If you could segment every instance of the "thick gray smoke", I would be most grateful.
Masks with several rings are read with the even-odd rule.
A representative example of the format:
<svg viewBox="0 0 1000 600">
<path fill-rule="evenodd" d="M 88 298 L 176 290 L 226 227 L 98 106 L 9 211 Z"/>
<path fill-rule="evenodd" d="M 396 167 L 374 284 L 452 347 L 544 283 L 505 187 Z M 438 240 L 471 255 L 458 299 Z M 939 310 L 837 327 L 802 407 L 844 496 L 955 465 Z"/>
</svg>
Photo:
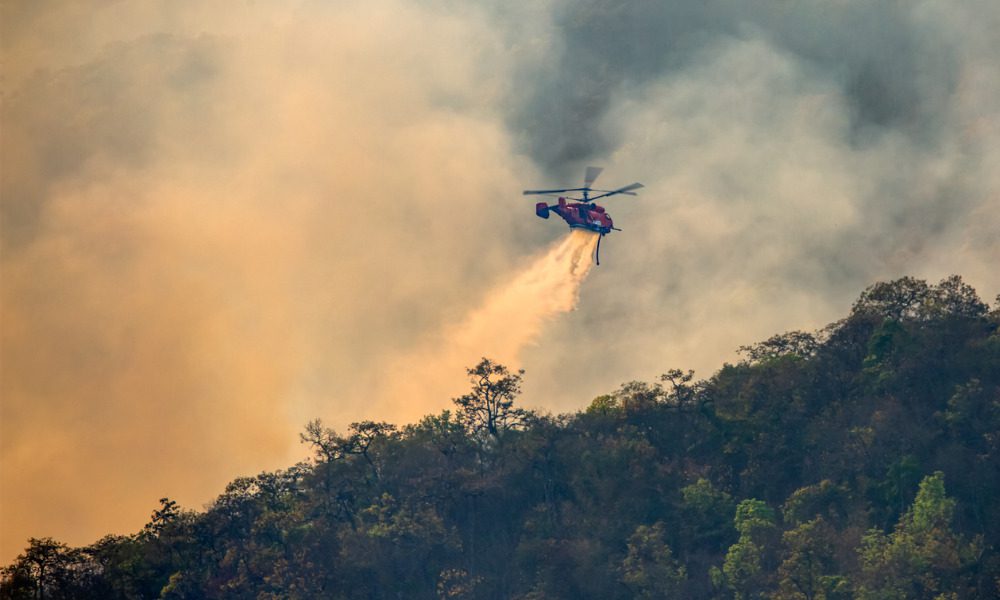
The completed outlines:
<svg viewBox="0 0 1000 600">
<path fill-rule="evenodd" d="M 892 128 L 931 142 L 941 139 L 941 114 L 953 99 L 969 40 L 963 38 L 968 29 L 951 29 L 970 18 L 981 26 L 996 18 L 994 2 L 910 2 L 818 1 L 793 3 L 773 0 L 739 0 L 654 2 L 611 0 L 585 0 L 577 2 L 559 2 L 554 5 L 555 58 L 541 66 L 526 66 L 537 82 L 517 88 L 527 92 L 513 118 L 514 127 L 523 131 L 532 157 L 548 168 L 559 170 L 578 161 L 604 158 L 623 142 L 622 132 L 603 125 L 616 96 L 628 94 L 652 82 L 679 77 L 700 67 L 704 55 L 735 39 L 758 40 L 795 61 L 804 74 L 830 82 L 844 100 L 851 122 L 847 133 L 859 145 L 883 132 L 872 128 Z M 741 79 L 753 77 L 753 66 Z M 741 80 L 731 81 L 737 89 Z"/>
</svg>

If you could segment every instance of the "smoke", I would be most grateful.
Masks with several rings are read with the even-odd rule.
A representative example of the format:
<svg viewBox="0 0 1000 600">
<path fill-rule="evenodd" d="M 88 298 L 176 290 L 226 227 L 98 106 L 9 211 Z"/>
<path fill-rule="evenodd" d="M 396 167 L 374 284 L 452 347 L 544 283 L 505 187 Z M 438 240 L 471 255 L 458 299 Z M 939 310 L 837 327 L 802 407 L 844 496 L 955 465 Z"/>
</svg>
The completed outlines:
<svg viewBox="0 0 1000 600">
<path fill-rule="evenodd" d="M 555 58 L 542 64 L 527 66 L 526 76 L 535 78 L 513 115 L 516 128 L 525 132 L 526 147 L 537 162 L 559 173 L 581 161 L 606 156 L 627 141 L 622 130 L 603 122 L 623 93 L 630 94 L 659 79 L 682 78 L 701 67 L 705 55 L 738 39 L 755 39 L 796 60 L 814 76 L 833 82 L 850 110 L 851 133 L 859 143 L 884 126 L 932 138 L 940 133 L 938 112 L 947 106 L 960 81 L 960 48 L 971 46 L 968 40 L 957 40 L 945 20 L 997 17 L 988 2 L 945 3 L 936 1 L 872 3 L 856 0 L 836 2 L 808 1 L 791 4 L 772 0 L 721 0 L 709 3 L 691 0 L 663 3 L 620 0 L 587 0 L 554 3 Z M 730 82 L 734 90 L 757 72 L 752 64 L 741 78 Z"/>
<path fill-rule="evenodd" d="M 537 341 L 545 324 L 559 314 L 571 311 L 578 305 L 580 286 L 594 265 L 594 253 L 599 237 L 596 233 L 574 228 L 563 240 L 557 242 L 505 282 L 488 292 L 482 302 L 459 322 L 438 335 L 431 336 L 419 350 L 409 351 L 406 358 L 386 370 L 391 377 L 386 388 L 377 396 L 380 402 L 374 413 L 392 415 L 398 419 L 413 420 L 444 407 L 441 401 L 461 395 L 464 383 L 464 369 L 473 365 L 483 356 L 510 366 L 521 364 L 522 349 Z"/>
<path fill-rule="evenodd" d="M 319 416 L 341 423 L 367 416 L 368 374 L 381 372 L 395 347 L 408 347 L 474 301 L 482 286 L 519 256 L 496 231 L 518 231 L 508 200 L 519 197 L 515 173 L 533 171 L 515 156 L 494 105 L 507 70 L 498 38 L 478 11 L 445 11 L 398 1 L 246 5 L 235 15 L 227 3 L 196 1 L 157 7 L 146 2 L 3 3 L 2 218 L 0 485 L 0 562 L 13 557 L 28 537 L 50 535 L 75 545 L 140 528 L 162 495 L 198 509 L 235 477 L 286 466 L 304 454 L 295 434 L 308 419 Z"/>
<path fill-rule="evenodd" d="M 874 282 L 911 274 L 934 281 L 957 272 L 989 299 L 1000 290 L 1000 235 L 1000 179 L 993 165 L 1000 156 L 1000 40 L 990 30 L 1000 25 L 1000 4 L 980 1 L 859 2 L 683 1 L 666 3 L 589 0 L 553 5 L 552 60 L 525 66 L 519 75 L 532 82 L 509 117 L 522 149 L 559 181 L 571 181 L 585 163 L 604 164 L 606 173 L 647 184 L 639 198 L 609 200 L 608 206 L 625 233 L 610 240 L 605 266 L 579 310 L 550 328 L 540 348 L 526 352 L 526 394 L 564 411 L 608 389 L 607 382 L 651 378 L 669 368 L 693 368 L 704 377 L 735 356 L 735 349 L 781 330 L 818 328 L 845 314 L 859 291 Z M 578 373 L 572 385 L 537 373 L 556 373 L 566 360 L 555 348 L 572 348 Z"/>
<path fill-rule="evenodd" d="M 531 3 L 438 0 L 248 1 L 237 10 L 218 0 L 67 2 L 0 2 L 2 65 L 0 160 L 0 396 L 0 562 L 12 558 L 30 534 L 84 545 L 105 533 L 136 531 L 163 495 L 197 509 L 235 477 L 287 465 L 303 454 L 295 433 L 317 415 L 339 427 L 366 418 L 399 422 L 441 407 L 464 386 L 463 369 L 485 354 L 526 368 L 524 403 L 554 411 L 575 410 L 626 380 L 651 378 L 674 366 L 709 375 L 742 346 L 783 330 L 816 328 L 844 315 L 859 291 L 876 280 L 912 275 L 934 280 L 959 272 L 988 299 L 1000 291 L 1000 36 L 1000 5 L 993 0 L 916 0 L 912 2 L 736 0 L 553 0 Z M 558 235 L 519 194 L 526 185 L 572 186 L 586 164 L 602 165 L 607 188 L 637 180 L 647 185 L 638 197 L 610 197 L 606 205 L 623 231 L 607 238 L 577 310 L 559 313 L 574 285 L 569 254 L 558 266 L 563 278 L 528 280 L 520 268 Z"/>
</svg>

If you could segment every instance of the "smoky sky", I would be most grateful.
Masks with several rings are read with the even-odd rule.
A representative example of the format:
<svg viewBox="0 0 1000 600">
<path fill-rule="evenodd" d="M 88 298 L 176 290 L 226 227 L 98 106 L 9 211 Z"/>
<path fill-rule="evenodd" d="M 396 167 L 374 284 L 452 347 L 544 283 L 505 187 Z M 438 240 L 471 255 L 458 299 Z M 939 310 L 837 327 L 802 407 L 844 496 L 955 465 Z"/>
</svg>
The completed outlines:
<svg viewBox="0 0 1000 600">
<path fill-rule="evenodd" d="M 852 118 L 850 132 L 859 144 L 878 132 L 870 129 L 892 128 L 914 136 L 931 136 L 941 124 L 936 116 L 954 93 L 959 62 L 954 45 L 962 43 L 932 30 L 933 23 L 921 22 L 921 10 L 932 3 L 795 2 L 756 0 L 653 2 L 590 1 L 558 3 L 554 10 L 557 56 L 543 65 L 527 67 L 535 81 L 518 89 L 527 91 L 512 118 L 512 128 L 523 133 L 524 143 L 535 161 L 560 174 L 581 161 L 601 159 L 623 142 L 622 132 L 600 127 L 616 93 L 637 88 L 653 80 L 675 76 L 690 68 L 706 50 L 733 38 L 757 38 L 801 61 L 803 68 L 835 83 Z"/>
<path fill-rule="evenodd" d="M 734 358 L 735 348 L 786 330 L 817 328 L 844 315 L 861 290 L 875 281 L 910 275 L 935 280 L 957 272 L 989 299 L 1000 293 L 1000 37 L 1000 5 L 991 1 L 558 1 L 531 3 L 412 0 L 152 3 L 125 1 L 3 3 L 3 81 L 0 109 L 0 292 L 2 296 L 2 484 L 0 559 L 12 558 L 31 534 L 85 544 L 105 533 L 137 531 L 162 495 L 198 509 L 235 477 L 288 465 L 305 455 L 295 435 L 314 416 L 340 428 L 361 417 L 394 421 L 449 407 L 449 398 L 421 390 L 420 381 L 465 380 L 436 366 L 430 347 L 499 297 L 516 312 L 509 286 L 566 232 L 559 222 L 538 220 L 521 189 L 579 183 L 586 164 L 605 166 L 598 185 L 646 184 L 639 196 L 610 198 L 605 205 L 623 231 L 603 240 L 601 262 L 581 285 L 577 310 L 548 319 L 519 353 L 526 372 L 524 403 L 544 411 L 572 411 L 629 380 L 652 378 L 670 368 L 694 368 L 704 377 Z M 379 396 L 390 389 L 406 389 L 405 398 Z"/>
</svg>

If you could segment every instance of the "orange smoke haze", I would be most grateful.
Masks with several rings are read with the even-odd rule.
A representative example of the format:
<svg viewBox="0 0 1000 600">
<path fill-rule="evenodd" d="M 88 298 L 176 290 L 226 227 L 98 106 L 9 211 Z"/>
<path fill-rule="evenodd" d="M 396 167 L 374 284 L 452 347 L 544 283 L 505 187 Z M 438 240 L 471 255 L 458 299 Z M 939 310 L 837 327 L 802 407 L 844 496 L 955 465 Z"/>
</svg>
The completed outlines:
<svg viewBox="0 0 1000 600">
<path fill-rule="evenodd" d="M 140 528 L 161 495 L 198 509 L 236 476 L 287 466 L 303 454 L 296 435 L 307 419 L 321 415 L 339 424 L 367 415 L 363 374 L 377 370 L 381 357 L 416 341 L 474 300 L 478 283 L 494 279 L 512 258 L 497 236 L 513 219 L 499 204 L 517 196 L 515 172 L 528 171 L 512 154 L 504 129 L 490 108 L 504 70 L 498 41 L 476 12 L 443 13 L 391 1 L 249 7 L 237 17 L 225 3 L 177 2 L 156 10 L 148 2 L 96 3 L 86 11 L 49 4 L 4 5 L 4 73 L 3 124 L 2 433 L 0 559 L 7 561 L 32 537 L 51 535 L 75 545 Z M 438 403 L 438 398 L 410 399 L 411 414 Z M 82 36 L 67 35 L 82 21 L 92 26 Z M 41 33 L 55 45 L 43 48 L 36 41 Z"/>
</svg>

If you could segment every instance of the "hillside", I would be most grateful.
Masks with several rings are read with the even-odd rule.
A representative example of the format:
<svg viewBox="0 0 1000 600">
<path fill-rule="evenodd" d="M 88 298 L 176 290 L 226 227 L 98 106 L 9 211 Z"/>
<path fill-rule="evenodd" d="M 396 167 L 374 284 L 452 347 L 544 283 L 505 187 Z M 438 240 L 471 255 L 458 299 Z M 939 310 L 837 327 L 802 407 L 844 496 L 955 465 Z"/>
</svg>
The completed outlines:
<svg viewBox="0 0 1000 600">
<path fill-rule="evenodd" d="M 362 421 L 340 434 L 314 420 L 301 438 L 316 451 L 314 460 L 285 470 L 236 480 L 204 511 L 190 511 L 165 498 L 143 530 L 131 536 L 109 536 L 85 548 L 70 548 L 52 539 L 33 539 L 17 561 L 3 570 L 1 598 L 772 598 L 776 599 L 893 598 L 987 598 L 1000 591 L 1000 301 L 992 310 L 958 276 L 933 285 L 909 277 L 865 289 L 846 317 L 816 333 L 788 332 L 742 350 L 743 360 L 699 382 L 686 371 L 670 370 L 654 383 L 630 382 L 572 415 L 546 416 L 517 408 L 522 374 L 485 359 L 469 371 L 471 388 L 450 410 L 401 428 L 388 423 Z"/>
</svg>

